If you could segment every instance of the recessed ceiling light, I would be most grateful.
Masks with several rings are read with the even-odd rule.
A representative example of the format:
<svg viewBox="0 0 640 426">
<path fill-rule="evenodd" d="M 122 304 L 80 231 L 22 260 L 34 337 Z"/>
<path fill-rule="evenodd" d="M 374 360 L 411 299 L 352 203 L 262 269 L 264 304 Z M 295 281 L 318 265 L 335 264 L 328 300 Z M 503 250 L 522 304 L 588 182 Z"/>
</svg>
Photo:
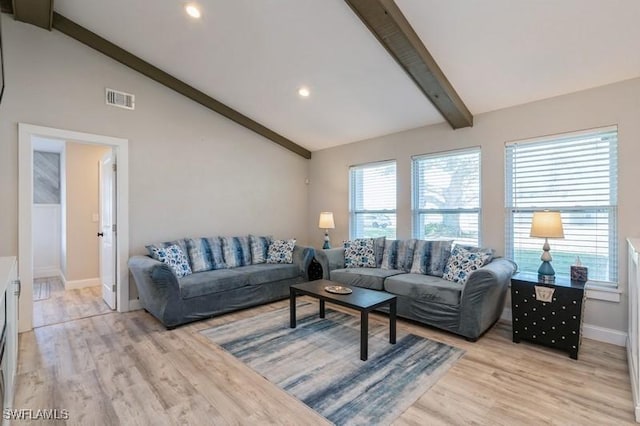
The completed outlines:
<svg viewBox="0 0 640 426">
<path fill-rule="evenodd" d="M 199 18 L 201 17 L 201 13 L 197 5 L 193 4 L 188 4 L 185 8 L 185 9 L 189 16 L 193 17 L 194 18 Z"/>
<path fill-rule="evenodd" d="M 310 93 L 310 90 L 306 87 L 302 87 L 298 90 L 298 94 L 302 97 L 309 97 Z"/>
</svg>

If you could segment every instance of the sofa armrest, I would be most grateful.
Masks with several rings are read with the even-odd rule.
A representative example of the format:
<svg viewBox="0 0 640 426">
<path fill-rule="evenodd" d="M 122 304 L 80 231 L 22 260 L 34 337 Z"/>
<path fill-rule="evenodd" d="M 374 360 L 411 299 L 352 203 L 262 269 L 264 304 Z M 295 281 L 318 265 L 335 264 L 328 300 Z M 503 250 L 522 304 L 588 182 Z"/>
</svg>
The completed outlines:
<svg viewBox="0 0 640 426">
<path fill-rule="evenodd" d="M 459 333 L 467 338 L 475 340 L 489 327 L 500 318 L 503 310 L 511 277 L 517 271 L 517 265 L 508 259 L 497 258 L 487 265 L 471 273 L 463 289 L 461 299 Z"/>
<path fill-rule="evenodd" d="M 316 251 L 315 257 L 322 267 L 323 271 L 323 279 L 330 279 L 330 271 L 337 269 L 341 269 L 345 267 L 345 262 L 344 258 L 345 250 L 343 247 L 338 247 L 340 248 L 327 249 Z"/>
<path fill-rule="evenodd" d="M 137 288 L 142 307 L 159 319 L 165 326 L 170 327 L 174 326 L 172 319 L 179 317 L 180 303 L 181 302 L 179 284 L 176 276 L 169 266 L 148 256 L 137 255 L 130 258 L 128 262 L 128 266 L 134 278 Z"/>
<path fill-rule="evenodd" d="M 313 247 L 301 246 L 295 245 L 293 253 L 293 263 L 297 265 L 299 269 L 300 275 L 304 276 L 306 281 L 310 280 L 309 279 L 308 272 L 309 266 L 315 254 L 315 250 Z"/>
</svg>

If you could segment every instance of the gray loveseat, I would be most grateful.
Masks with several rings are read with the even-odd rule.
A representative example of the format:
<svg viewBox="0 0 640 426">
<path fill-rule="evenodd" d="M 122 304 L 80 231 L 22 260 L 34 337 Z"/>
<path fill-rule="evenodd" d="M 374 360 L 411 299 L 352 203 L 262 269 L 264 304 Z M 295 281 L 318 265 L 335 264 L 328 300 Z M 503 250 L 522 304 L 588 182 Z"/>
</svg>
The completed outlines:
<svg viewBox="0 0 640 426">
<path fill-rule="evenodd" d="M 516 272 L 517 267 L 515 263 L 507 259 L 490 257 L 489 263 L 470 273 L 463 284 L 446 280 L 440 277 L 422 273 L 411 273 L 414 252 L 409 246 L 403 263 L 396 268 L 382 268 L 382 252 L 387 249 L 383 240 L 377 239 L 375 246 L 376 267 L 345 267 L 345 248 L 338 248 L 316 251 L 316 258 L 323 268 L 323 278 L 347 285 L 385 291 L 397 295 L 397 314 L 402 317 L 452 332 L 465 337 L 471 341 L 475 341 L 498 320 L 503 310 L 511 276 Z M 393 242 L 387 239 L 386 246 Z"/>
<path fill-rule="evenodd" d="M 289 285 L 308 281 L 307 269 L 316 252 L 313 248 L 296 245 L 293 250 L 292 263 L 282 264 L 259 263 L 242 266 L 228 267 L 228 262 L 221 264 L 218 269 L 205 270 L 181 277 L 167 264 L 148 256 L 137 255 L 130 258 L 128 264 L 136 284 L 142 307 L 168 328 L 217 315 L 289 297 Z M 189 263 L 194 265 L 193 259 L 189 257 Z M 182 247 L 185 240 L 179 240 Z M 185 247 L 186 253 L 191 251 Z"/>
</svg>

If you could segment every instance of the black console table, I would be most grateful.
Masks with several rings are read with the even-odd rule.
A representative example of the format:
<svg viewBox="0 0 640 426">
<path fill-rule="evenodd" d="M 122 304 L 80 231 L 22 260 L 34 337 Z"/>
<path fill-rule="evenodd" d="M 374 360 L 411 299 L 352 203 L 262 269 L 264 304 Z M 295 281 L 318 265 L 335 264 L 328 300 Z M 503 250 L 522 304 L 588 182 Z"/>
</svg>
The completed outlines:
<svg viewBox="0 0 640 426">
<path fill-rule="evenodd" d="M 537 274 L 518 273 L 511 278 L 511 296 L 513 327 L 513 341 L 517 343 L 524 340 L 567 351 L 572 359 L 578 359 L 578 352 L 581 340 L 582 316 L 585 294 L 585 282 L 571 281 L 565 278 L 557 277 L 555 283 L 543 283 L 538 281 Z"/>
</svg>

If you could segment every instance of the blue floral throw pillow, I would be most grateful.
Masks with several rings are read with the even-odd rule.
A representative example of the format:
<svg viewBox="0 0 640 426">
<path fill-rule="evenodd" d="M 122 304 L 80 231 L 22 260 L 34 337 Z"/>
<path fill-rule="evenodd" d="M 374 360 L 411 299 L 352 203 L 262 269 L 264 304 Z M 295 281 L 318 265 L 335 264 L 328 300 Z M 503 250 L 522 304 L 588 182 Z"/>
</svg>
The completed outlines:
<svg viewBox="0 0 640 426">
<path fill-rule="evenodd" d="M 172 245 L 165 248 L 153 248 L 152 250 L 156 259 L 166 264 L 175 272 L 176 276 L 180 278 L 192 274 L 192 271 L 186 256 L 182 250 L 178 245 Z"/>
<path fill-rule="evenodd" d="M 485 252 L 483 251 L 473 252 L 459 246 L 455 246 L 450 256 L 446 267 L 445 268 L 443 278 L 450 281 L 456 282 L 460 284 L 465 284 L 472 272 L 479 269 L 491 260 L 491 253 Z"/>
<path fill-rule="evenodd" d="M 374 247 L 374 239 L 368 238 L 370 239 L 358 239 L 344 242 L 345 254 L 345 268 L 376 268 L 377 265 Z"/>
<path fill-rule="evenodd" d="M 289 264 L 293 263 L 293 251 L 296 243 L 296 239 L 290 239 L 288 240 L 273 240 L 269 246 L 267 258 L 265 263 L 272 264 Z"/>
</svg>

